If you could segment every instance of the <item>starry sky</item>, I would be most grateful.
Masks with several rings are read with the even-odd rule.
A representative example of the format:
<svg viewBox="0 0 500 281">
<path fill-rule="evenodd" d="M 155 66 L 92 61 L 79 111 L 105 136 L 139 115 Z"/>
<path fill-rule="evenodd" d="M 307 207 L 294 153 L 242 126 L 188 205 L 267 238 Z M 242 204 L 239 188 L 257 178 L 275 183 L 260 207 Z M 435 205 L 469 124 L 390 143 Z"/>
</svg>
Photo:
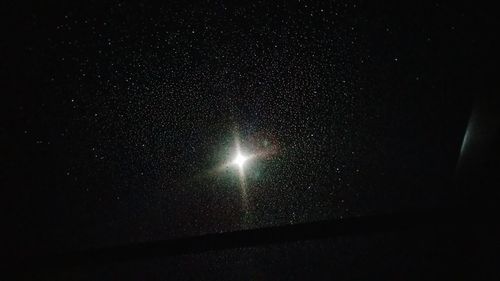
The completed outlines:
<svg viewBox="0 0 500 281">
<path fill-rule="evenodd" d="M 156 5 L 120 1 L 108 4 L 92 1 L 86 4 L 62 3 L 56 6 L 16 4 L 5 20 L 10 21 L 8 36 L 2 45 L 6 70 L 3 76 L 2 161 L 3 198 L 11 219 L 10 235 L 17 237 L 11 247 L 17 251 L 58 251 L 96 247 L 320 220 L 396 212 L 404 209 L 442 206 L 452 201 L 453 195 L 446 187 L 452 178 L 470 110 L 475 66 L 480 48 L 470 23 L 474 20 L 467 7 L 449 8 L 437 2 L 405 7 L 394 5 L 381 6 L 359 1 L 253 1 L 236 5 L 217 1 L 174 2 Z M 231 164 L 237 154 L 237 145 L 250 158 L 241 168 Z"/>
</svg>

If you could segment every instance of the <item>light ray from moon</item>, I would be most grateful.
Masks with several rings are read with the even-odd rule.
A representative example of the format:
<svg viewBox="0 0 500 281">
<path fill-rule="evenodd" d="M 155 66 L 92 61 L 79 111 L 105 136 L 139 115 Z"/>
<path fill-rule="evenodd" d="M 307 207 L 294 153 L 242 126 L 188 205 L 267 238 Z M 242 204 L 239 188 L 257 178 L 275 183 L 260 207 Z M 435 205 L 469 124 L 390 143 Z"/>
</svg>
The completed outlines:
<svg viewBox="0 0 500 281">
<path fill-rule="evenodd" d="M 235 152 L 235 156 L 230 164 L 237 167 L 238 169 L 239 178 L 243 209 L 246 213 L 248 210 L 248 206 L 247 189 L 245 175 L 245 164 L 253 158 L 253 154 L 247 155 L 243 153 L 241 148 L 240 141 L 236 136 L 235 139 L 235 145 L 236 147 Z"/>
</svg>

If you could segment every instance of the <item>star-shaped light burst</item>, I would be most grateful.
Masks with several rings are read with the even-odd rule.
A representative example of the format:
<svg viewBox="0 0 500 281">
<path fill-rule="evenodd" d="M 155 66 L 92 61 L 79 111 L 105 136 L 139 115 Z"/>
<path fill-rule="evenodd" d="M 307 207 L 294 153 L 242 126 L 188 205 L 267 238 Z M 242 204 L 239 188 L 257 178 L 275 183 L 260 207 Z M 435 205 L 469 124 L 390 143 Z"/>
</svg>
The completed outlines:
<svg viewBox="0 0 500 281">
<path fill-rule="evenodd" d="M 230 164 L 234 166 L 238 167 L 240 179 L 240 181 L 244 182 L 244 171 L 245 165 L 253 156 L 252 154 L 248 155 L 244 154 L 241 149 L 241 146 L 239 140 L 236 140 L 236 146 L 235 155 L 231 163 L 230 161 Z"/>
<path fill-rule="evenodd" d="M 255 156 L 252 154 L 246 154 L 242 151 L 240 143 L 238 138 L 236 138 L 235 143 L 235 154 L 232 159 L 228 166 L 234 166 L 238 168 L 239 179 L 242 198 L 243 208 L 246 212 L 247 210 L 247 189 L 245 177 L 245 170 L 246 164 Z"/>
<path fill-rule="evenodd" d="M 272 142 L 267 139 L 273 140 L 272 135 L 260 134 L 251 137 L 249 142 L 241 142 L 236 128 L 234 134 L 234 141 L 232 147 L 224 151 L 231 152 L 229 155 L 225 155 L 226 159 L 221 165 L 211 171 L 215 173 L 222 173 L 231 172 L 227 174 L 239 177 L 239 187 L 242 201 L 242 209 L 247 215 L 249 212 L 249 203 L 247 191 L 246 172 L 251 168 L 256 169 L 259 165 L 252 167 L 253 161 L 267 160 L 271 159 L 272 156 L 278 152 L 278 146 L 276 141 Z M 258 172 L 257 170 L 253 174 L 251 170 L 249 174 L 255 175 L 254 180 L 257 178 Z M 242 147 L 241 143 L 250 145 L 248 147 Z M 252 150 L 247 149 L 251 146 Z"/>
<path fill-rule="evenodd" d="M 241 151 L 237 151 L 237 154 L 232 163 L 233 165 L 237 165 L 241 171 L 241 168 L 242 170 L 245 163 L 250 157 L 246 156 L 241 153 Z"/>
</svg>

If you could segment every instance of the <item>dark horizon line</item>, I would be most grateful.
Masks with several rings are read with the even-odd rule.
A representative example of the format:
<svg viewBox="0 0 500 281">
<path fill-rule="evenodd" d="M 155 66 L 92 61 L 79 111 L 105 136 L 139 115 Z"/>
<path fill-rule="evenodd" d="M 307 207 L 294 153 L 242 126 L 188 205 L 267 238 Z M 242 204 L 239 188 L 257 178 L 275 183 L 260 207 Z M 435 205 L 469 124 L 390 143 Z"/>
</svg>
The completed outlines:
<svg viewBox="0 0 500 281">
<path fill-rule="evenodd" d="M 388 214 L 334 219 L 288 225 L 276 226 L 219 233 L 214 233 L 197 236 L 185 237 L 156 241 L 144 242 L 113 246 L 105 248 L 68 252 L 59 254 L 37 255 L 14 261 L 14 266 L 22 268 L 48 268 L 97 263 L 118 262 L 139 259 L 200 253 L 213 250 L 220 250 L 251 247 L 300 241 L 324 239 L 345 235 L 364 235 L 379 232 L 402 231 L 412 229 L 423 229 L 452 224 L 457 224 L 461 213 L 457 207 L 443 209 L 411 210 Z"/>
</svg>

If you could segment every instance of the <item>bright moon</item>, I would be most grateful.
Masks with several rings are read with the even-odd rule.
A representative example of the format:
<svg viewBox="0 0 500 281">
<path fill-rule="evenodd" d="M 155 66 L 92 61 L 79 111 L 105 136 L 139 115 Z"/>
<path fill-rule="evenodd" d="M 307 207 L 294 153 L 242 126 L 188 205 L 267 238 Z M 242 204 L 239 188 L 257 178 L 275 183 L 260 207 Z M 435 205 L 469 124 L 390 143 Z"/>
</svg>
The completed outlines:
<svg viewBox="0 0 500 281">
<path fill-rule="evenodd" d="M 240 169 L 242 169 L 244 165 L 244 164 L 248 159 L 249 157 L 242 155 L 241 152 L 238 152 L 234 160 L 233 159 L 233 164 L 237 165 Z"/>
</svg>

